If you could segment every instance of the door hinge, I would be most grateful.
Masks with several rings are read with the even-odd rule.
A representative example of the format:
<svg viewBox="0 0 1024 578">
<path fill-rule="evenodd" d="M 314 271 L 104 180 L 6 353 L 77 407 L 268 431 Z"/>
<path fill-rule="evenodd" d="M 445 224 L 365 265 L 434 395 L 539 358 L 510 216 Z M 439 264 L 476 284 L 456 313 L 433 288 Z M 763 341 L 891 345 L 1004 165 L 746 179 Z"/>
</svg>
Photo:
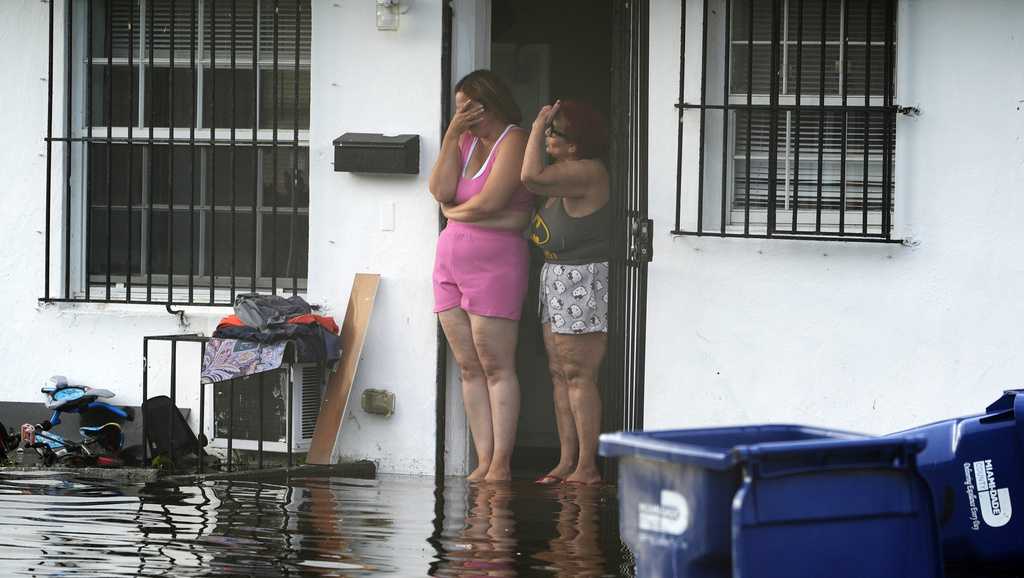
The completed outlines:
<svg viewBox="0 0 1024 578">
<path fill-rule="evenodd" d="M 631 217 L 630 222 L 630 233 L 629 258 L 630 262 L 639 263 L 650 263 L 653 259 L 653 246 L 652 242 L 653 234 L 653 220 L 636 217 Z"/>
</svg>

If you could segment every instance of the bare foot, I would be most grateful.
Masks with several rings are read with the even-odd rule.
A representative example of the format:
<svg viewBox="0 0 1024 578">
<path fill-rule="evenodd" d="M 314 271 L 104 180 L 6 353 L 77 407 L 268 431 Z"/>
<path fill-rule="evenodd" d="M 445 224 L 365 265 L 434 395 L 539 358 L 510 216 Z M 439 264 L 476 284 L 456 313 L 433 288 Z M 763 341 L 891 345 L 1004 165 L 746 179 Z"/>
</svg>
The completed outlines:
<svg viewBox="0 0 1024 578">
<path fill-rule="evenodd" d="M 567 464 L 559 463 L 543 477 L 551 477 L 565 480 L 564 479 L 570 475 L 574 470 L 574 464 L 570 463 Z"/>
<path fill-rule="evenodd" d="M 588 485 L 601 483 L 602 479 L 598 470 L 596 468 L 583 470 L 578 469 L 564 480 L 568 483 L 584 484 Z"/>
<path fill-rule="evenodd" d="M 511 479 L 510 468 L 506 467 L 502 468 L 496 467 L 491 467 L 484 478 L 487 481 L 508 481 Z"/>
<path fill-rule="evenodd" d="M 472 472 L 467 476 L 467 480 L 472 482 L 479 481 L 484 479 L 489 469 L 489 464 L 481 464 Z"/>
</svg>

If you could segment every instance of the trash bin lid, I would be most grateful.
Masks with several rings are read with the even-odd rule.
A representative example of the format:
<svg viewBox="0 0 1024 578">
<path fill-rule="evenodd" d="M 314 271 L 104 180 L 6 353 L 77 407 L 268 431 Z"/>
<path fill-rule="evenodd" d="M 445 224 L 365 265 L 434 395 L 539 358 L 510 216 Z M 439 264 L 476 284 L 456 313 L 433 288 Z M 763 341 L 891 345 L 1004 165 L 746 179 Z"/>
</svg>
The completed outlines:
<svg viewBox="0 0 1024 578">
<path fill-rule="evenodd" d="M 794 443 L 801 443 L 801 451 L 815 451 L 815 446 L 805 444 L 817 440 L 839 440 L 872 439 L 865 435 L 850 432 L 796 425 L 773 425 L 766 425 L 697 429 L 630 432 L 603 434 L 600 439 L 600 454 L 609 457 L 635 456 L 660 461 L 694 464 L 717 470 L 726 470 L 750 459 L 760 452 L 738 451 L 748 446 L 757 446 L 766 448 L 788 446 Z"/>
<path fill-rule="evenodd" d="M 1014 409 L 1016 397 L 1024 391 L 1024 389 L 1012 389 L 1008 390 L 1005 390 L 1001 397 L 986 407 L 986 412 L 991 414 Z"/>
<path fill-rule="evenodd" d="M 986 413 L 981 419 L 982 423 L 989 421 L 1014 420 L 1016 425 L 1017 435 L 1019 443 L 1024 447 L 1024 389 L 1010 389 L 1004 391 L 1003 395 L 997 400 L 986 407 Z"/>
</svg>

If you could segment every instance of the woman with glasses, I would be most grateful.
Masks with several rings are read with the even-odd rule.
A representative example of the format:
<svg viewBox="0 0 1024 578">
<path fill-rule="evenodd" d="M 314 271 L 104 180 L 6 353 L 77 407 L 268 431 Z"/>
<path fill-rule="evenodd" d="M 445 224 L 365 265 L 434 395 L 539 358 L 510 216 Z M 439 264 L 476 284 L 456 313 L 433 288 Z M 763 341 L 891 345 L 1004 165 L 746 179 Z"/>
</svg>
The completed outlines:
<svg viewBox="0 0 1024 578">
<path fill-rule="evenodd" d="M 596 460 L 601 410 L 597 379 L 600 365 L 606 350 L 608 321 L 608 262 L 610 251 L 609 175 L 602 159 L 607 145 L 607 131 L 602 116 L 586 103 L 574 101 L 560 101 L 542 108 L 532 126 L 523 163 L 521 179 L 531 192 L 546 199 L 532 221 L 530 238 L 543 252 L 545 261 L 540 278 L 539 309 L 554 390 L 553 394 L 560 449 L 560 462 L 536 483 L 551 484 L 562 482 L 591 484 L 601 482 Z M 545 152 L 552 162 L 545 165 Z"/>
<path fill-rule="evenodd" d="M 429 179 L 429 188 L 449 222 L 438 238 L 433 276 L 436 312 L 461 372 L 464 404 L 479 463 L 468 480 L 510 480 L 510 466 L 520 405 L 515 359 L 519 317 L 527 288 L 529 256 L 527 244 L 521 233 L 529 222 L 534 198 L 519 179 L 528 134 L 516 125 L 521 121 L 521 112 L 505 83 L 491 71 L 479 70 L 469 74 L 455 85 L 456 111 L 443 138 L 441 149 Z"/>
</svg>

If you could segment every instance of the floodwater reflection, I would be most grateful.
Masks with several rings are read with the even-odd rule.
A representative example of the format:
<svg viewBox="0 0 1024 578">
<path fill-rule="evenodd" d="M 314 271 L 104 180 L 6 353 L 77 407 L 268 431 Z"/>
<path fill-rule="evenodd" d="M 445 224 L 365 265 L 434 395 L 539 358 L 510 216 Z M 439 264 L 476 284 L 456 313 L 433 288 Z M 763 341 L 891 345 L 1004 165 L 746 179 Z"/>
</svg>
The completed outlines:
<svg viewBox="0 0 1024 578">
<path fill-rule="evenodd" d="M 445 514 L 437 518 L 443 525 L 437 539 L 438 561 L 432 565 L 432 576 L 486 576 L 491 577 L 536 576 L 581 577 L 632 576 L 632 560 L 617 536 L 618 508 L 614 487 L 605 486 L 558 485 L 545 487 L 519 482 L 508 484 L 466 484 L 450 481 L 440 502 L 446 506 Z M 466 507 L 464 512 L 457 511 L 460 506 Z"/>
<path fill-rule="evenodd" d="M 433 478 L 390 476 L 368 479 L 294 475 L 286 481 L 211 481 L 190 485 L 132 485 L 53 474 L 0 473 L 0 576 L 65 576 L 562 576 L 567 577 L 632 576 L 632 561 L 617 537 L 618 507 L 614 487 L 538 486 L 526 482 L 469 484 L 453 477 L 438 485 Z"/>
<path fill-rule="evenodd" d="M 590 486 L 577 486 L 568 485 L 555 488 L 560 508 L 556 521 L 556 536 L 549 541 L 549 549 L 534 556 L 550 563 L 560 576 L 573 576 L 588 578 L 603 576 L 605 572 L 602 546 L 599 539 L 601 519 L 601 489 Z"/>
</svg>

